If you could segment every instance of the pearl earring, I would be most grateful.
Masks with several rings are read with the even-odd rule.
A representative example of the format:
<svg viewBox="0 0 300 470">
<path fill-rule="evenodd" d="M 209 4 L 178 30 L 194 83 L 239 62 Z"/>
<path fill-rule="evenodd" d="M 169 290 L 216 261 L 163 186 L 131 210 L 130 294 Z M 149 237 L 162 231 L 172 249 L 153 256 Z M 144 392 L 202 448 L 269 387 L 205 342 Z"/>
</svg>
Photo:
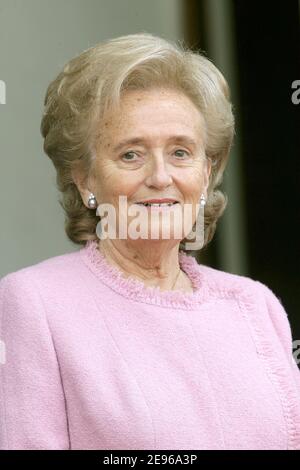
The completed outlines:
<svg viewBox="0 0 300 470">
<path fill-rule="evenodd" d="M 97 202 L 95 197 L 93 193 L 91 193 L 88 200 L 88 207 L 91 209 L 95 209 L 97 206 Z"/>
<path fill-rule="evenodd" d="M 204 208 L 204 207 L 206 204 L 206 199 L 203 193 L 200 198 L 200 206 Z"/>
</svg>

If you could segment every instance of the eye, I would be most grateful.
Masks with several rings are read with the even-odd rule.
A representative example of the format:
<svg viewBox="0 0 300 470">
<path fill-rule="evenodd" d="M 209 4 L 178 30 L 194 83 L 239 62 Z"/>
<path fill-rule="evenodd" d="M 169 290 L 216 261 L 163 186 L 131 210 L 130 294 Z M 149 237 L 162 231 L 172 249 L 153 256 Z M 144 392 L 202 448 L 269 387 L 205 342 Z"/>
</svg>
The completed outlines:
<svg viewBox="0 0 300 470">
<path fill-rule="evenodd" d="M 131 155 L 132 156 L 136 155 L 133 151 L 129 151 L 127 152 L 120 157 L 125 161 L 134 161 L 134 158 L 124 158 Z"/>
<path fill-rule="evenodd" d="M 176 150 L 174 153 L 181 152 L 185 153 L 188 157 L 189 156 L 189 152 L 186 152 L 188 151 L 181 149 Z M 178 156 L 183 156 L 184 158 L 184 155 L 180 155 Z"/>
</svg>

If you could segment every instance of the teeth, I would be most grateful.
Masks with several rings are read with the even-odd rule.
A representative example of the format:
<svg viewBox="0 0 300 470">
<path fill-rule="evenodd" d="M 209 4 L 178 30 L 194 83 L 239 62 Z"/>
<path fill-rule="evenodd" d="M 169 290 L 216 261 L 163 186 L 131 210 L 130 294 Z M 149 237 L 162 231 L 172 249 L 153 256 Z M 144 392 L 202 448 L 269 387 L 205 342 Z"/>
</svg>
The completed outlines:
<svg viewBox="0 0 300 470">
<path fill-rule="evenodd" d="M 142 204 L 146 206 L 152 206 L 156 207 L 165 206 L 171 206 L 175 203 L 140 203 L 138 204 Z"/>
</svg>

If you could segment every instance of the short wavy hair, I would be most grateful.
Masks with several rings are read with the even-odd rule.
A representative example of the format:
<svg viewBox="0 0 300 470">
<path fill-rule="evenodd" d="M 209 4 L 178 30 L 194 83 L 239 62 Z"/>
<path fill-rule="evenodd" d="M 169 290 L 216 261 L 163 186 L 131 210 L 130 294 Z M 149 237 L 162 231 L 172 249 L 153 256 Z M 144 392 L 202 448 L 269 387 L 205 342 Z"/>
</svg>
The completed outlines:
<svg viewBox="0 0 300 470">
<path fill-rule="evenodd" d="M 207 194 L 204 218 L 204 247 L 211 241 L 215 232 L 217 221 L 227 206 L 227 196 L 218 187 L 222 181 L 234 134 L 234 119 L 228 84 L 222 74 L 216 67 L 200 50 L 192 51 L 182 41 L 174 42 L 143 32 L 118 37 L 100 42 L 70 60 L 56 78 L 49 84 L 44 101 L 44 110 L 41 123 L 41 132 L 44 139 L 44 151 L 50 157 L 57 171 L 56 186 L 63 196 L 59 201 L 65 212 L 65 230 L 68 237 L 73 243 L 85 245 L 88 240 L 98 239 L 96 229 L 99 219 L 95 209 L 87 208 L 72 177 L 72 169 L 76 167 L 82 172 L 83 180 L 87 178 L 93 162 L 95 145 L 99 135 L 99 126 L 107 110 L 111 110 L 118 106 L 123 92 L 130 89 L 149 89 L 155 87 L 171 88 L 182 92 L 189 97 L 203 115 L 207 128 L 206 157 L 210 159 L 212 166 Z"/>
</svg>

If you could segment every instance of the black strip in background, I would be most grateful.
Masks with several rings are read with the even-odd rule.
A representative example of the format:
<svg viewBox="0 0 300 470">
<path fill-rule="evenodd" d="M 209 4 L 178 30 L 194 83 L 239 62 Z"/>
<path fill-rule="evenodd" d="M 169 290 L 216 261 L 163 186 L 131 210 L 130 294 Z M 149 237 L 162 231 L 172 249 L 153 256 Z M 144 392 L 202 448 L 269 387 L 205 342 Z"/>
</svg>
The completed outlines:
<svg viewBox="0 0 300 470">
<path fill-rule="evenodd" d="M 52 465 L 57 463 L 62 464 L 74 464 L 75 468 L 93 469 L 119 466 L 125 468 L 135 468 L 147 465 L 148 468 L 159 467 L 164 468 L 167 464 L 169 468 L 187 467 L 196 468 L 200 468 L 207 463 L 212 463 L 219 464 L 220 468 L 227 464 L 233 466 L 238 465 L 239 470 L 241 464 L 245 463 L 250 464 L 273 463 L 286 465 L 290 463 L 298 462 L 299 456 L 296 452 L 290 451 L 229 451 L 222 450 L 218 451 L 181 450 L 133 451 L 123 450 L 63 451 L 48 450 L 42 451 L 21 451 L 0 451 L 0 460 L 1 464 L 11 464 L 20 465 L 19 469 L 26 464 L 35 464 Z M 130 465 L 129 457 L 134 458 Z"/>
<path fill-rule="evenodd" d="M 250 271 L 251 276 L 269 285 L 280 298 L 288 313 L 294 338 L 300 338 L 300 298 L 299 294 L 300 278 L 299 262 L 300 256 L 299 242 L 300 200 L 299 196 L 300 176 L 300 105 L 293 104 L 291 97 L 293 92 L 292 85 L 293 81 L 300 80 L 300 45 L 299 4 L 298 0 L 291 0 L 284 2 L 233 0 L 237 43 L 238 71 L 240 82 L 240 107 L 239 114 L 242 120 L 242 142 L 246 188 L 246 202 Z"/>
<path fill-rule="evenodd" d="M 236 113 L 239 119 L 238 124 L 242 155 L 243 180 L 245 184 L 247 244 L 249 251 L 247 255 L 249 262 L 249 276 L 266 284 L 274 291 L 281 300 L 288 314 L 294 339 L 300 339 L 300 297 L 299 293 L 300 277 L 299 261 L 300 257 L 299 241 L 300 203 L 299 198 L 300 176 L 300 105 L 293 104 L 291 97 L 293 92 L 292 85 L 293 81 L 300 80 L 300 48 L 299 1 L 295 0 L 272 2 L 268 0 L 221 0 L 231 3 L 234 17 L 233 22 L 235 29 L 237 62 L 238 92 L 240 99 Z M 208 33 L 208 25 L 205 20 L 203 0 L 190 0 L 185 2 L 185 23 L 184 32 L 187 43 L 195 48 L 200 48 L 209 54 Z M 217 227 L 216 234 L 204 253 L 204 262 L 219 269 L 219 263 L 216 247 L 220 234 Z"/>
</svg>

